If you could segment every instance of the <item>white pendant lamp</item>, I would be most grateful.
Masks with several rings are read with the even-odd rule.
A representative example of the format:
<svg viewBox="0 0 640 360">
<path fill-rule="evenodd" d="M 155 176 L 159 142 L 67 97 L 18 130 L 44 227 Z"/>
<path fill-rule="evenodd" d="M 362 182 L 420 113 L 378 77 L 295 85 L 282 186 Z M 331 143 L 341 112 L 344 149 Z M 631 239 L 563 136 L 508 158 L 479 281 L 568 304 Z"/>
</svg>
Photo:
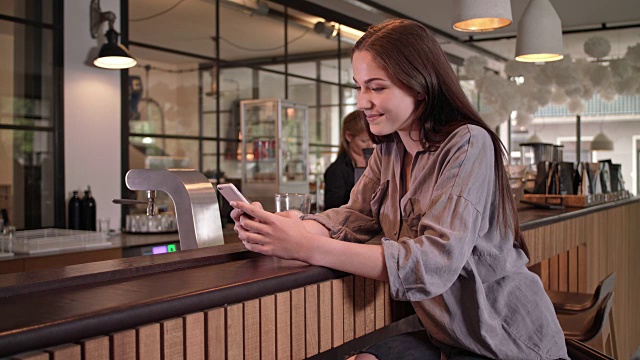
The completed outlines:
<svg viewBox="0 0 640 360">
<path fill-rule="evenodd" d="M 481 32 L 490 31 L 508 26 L 512 23 L 512 16 L 510 0 L 452 0 L 453 11 L 452 16 L 452 25 L 455 30 L 466 32 Z"/>
<path fill-rule="evenodd" d="M 596 135 L 591 142 L 591 150 L 599 151 L 608 150 L 606 151 L 613 150 L 614 150 L 614 144 L 612 140 L 601 131 L 601 132 Z"/>
<path fill-rule="evenodd" d="M 516 60 L 524 62 L 544 62 L 561 60 L 563 57 L 563 48 L 561 23 L 560 19 L 549 0 L 530 0 L 518 24 L 516 44 Z"/>
</svg>

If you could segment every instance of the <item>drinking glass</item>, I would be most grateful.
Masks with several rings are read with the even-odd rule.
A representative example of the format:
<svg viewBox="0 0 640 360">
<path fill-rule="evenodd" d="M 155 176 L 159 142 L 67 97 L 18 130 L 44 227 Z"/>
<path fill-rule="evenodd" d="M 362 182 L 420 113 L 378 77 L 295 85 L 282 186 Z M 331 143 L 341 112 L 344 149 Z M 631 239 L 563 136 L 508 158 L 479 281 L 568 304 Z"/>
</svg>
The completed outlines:
<svg viewBox="0 0 640 360">
<path fill-rule="evenodd" d="M 289 210 L 298 210 L 305 214 L 309 214 L 310 210 L 311 202 L 311 194 L 291 193 L 276 193 L 275 196 L 276 211 L 281 212 Z"/>
</svg>

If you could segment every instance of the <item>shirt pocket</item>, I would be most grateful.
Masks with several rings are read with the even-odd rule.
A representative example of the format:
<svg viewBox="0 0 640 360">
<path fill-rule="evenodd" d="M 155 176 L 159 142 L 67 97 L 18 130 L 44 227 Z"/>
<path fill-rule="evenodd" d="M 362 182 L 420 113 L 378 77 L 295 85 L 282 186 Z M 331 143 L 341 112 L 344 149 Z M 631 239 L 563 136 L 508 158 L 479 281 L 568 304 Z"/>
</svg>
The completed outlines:
<svg viewBox="0 0 640 360">
<path fill-rule="evenodd" d="M 383 203 L 388 191 L 389 183 L 389 179 L 380 183 L 379 187 L 373 192 L 372 197 L 370 203 L 372 213 L 372 217 L 379 223 L 380 219 L 379 220 L 380 213 Z"/>
</svg>

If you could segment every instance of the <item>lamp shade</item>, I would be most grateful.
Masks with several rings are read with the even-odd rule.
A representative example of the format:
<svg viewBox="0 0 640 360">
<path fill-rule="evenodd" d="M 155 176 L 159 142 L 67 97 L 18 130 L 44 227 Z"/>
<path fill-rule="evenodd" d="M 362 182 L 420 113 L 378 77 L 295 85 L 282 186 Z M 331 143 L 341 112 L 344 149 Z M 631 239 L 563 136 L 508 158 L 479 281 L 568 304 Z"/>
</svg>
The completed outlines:
<svg viewBox="0 0 640 360">
<path fill-rule="evenodd" d="M 93 62 L 95 66 L 110 69 L 126 69 L 135 66 L 137 62 L 126 47 L 118 43 L 118 33 L 114 30 L 110 29 L 105 34 L 107 41 L 101 48 L 97 57 Z"/>
<path fill-rule="evenodd" d="M 516 60 L 524 62 L 543 62 L 559 60 L 563 58 L 563 46 L 561 22 L 559 17 L 551 4 L 548 0 L 530 0 L 518 24 L 516 44 Z"/>
<path fill-rule="evenodd" d="M 595 136 L 591 142 L 591 150 L 601 151 L 604 150 L 613 150 L 614 148 L 614 144 L 612 140 L 602 132 L 600 132 Z"/>
<path fill-rule="evenodd" d="M 508 26 L 512 23 L 512 16 L 510 0 L 453 0 L 452 3 L 453 10 L 452 15 L 452 24 L 453 28 L 459 31 L 470 32 L 481 32 L 490 31 Z"/>
</svg>

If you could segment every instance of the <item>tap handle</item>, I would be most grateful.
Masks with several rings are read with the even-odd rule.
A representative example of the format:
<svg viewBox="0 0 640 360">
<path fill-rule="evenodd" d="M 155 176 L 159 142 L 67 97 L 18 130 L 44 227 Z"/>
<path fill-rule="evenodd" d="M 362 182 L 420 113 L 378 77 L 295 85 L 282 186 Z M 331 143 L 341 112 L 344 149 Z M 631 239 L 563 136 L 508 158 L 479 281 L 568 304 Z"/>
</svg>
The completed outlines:
<svg viewBox="0 0 640 360">
<path fill-rule="evenodd" d="M 128 205 L 147 204 L 148 202 L 149 201 L 142 200 L 122 199 L 112 199 L 112 202 L 115 204 Z"/>
<path fill-rule="evenodd" d="M 126 205 L 130 205 L 147 204 L 147 215 L 155 215 L 156 210 L 155 206 L 156 190 L 147 190 L 148 201 L 143 200 L 123 199 L 112 199 L 112 202 L 116 204 Z"/>
</svg>

